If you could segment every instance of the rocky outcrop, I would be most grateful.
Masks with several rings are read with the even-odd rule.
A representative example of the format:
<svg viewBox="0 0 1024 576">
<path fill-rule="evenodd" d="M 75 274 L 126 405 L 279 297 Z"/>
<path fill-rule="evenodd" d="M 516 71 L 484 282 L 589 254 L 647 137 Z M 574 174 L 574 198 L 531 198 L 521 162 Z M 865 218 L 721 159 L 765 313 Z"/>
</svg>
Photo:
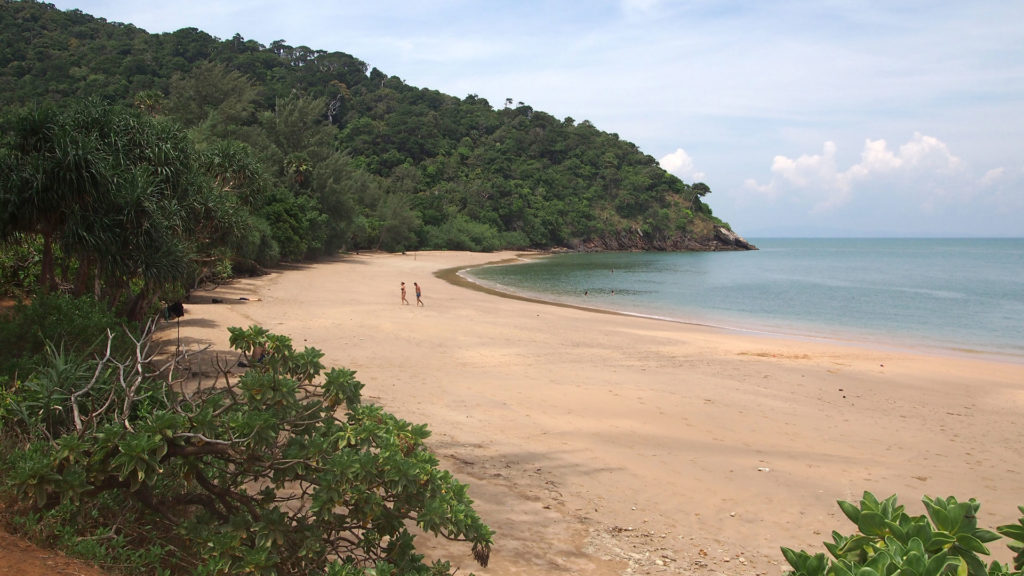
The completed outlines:
<svg viewBox="0 0 1024 576">
<path fill-rule="evenodd" d="M 638 229 L 622 231 L 616 234 L 587 240 L 570 247 L 572 250 L 589 252 L 612 251 L 722 251 L 757 250 L 757 247 L 729 229 L 720 226 L 715 228 L 714 234 L 706 238 L 696 238 L 680 236 L 668 238 L 646 236 Z"/>
<path fill-rule="evenodd" d="M 724 227 L 719 226 L 715 228 L 715 239 L 725 245 L 731 246 L 739 250 L 756 250 L 756 247 L 734 232 Z"/>
</svg>

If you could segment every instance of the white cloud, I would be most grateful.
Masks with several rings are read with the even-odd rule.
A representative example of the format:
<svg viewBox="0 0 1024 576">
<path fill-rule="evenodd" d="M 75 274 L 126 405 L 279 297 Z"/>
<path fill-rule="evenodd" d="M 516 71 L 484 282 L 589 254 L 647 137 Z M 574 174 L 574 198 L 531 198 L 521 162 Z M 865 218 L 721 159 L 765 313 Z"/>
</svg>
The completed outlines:
<svg viewBox="0 0 1024 576">
<path fill-rule="evenodd" d="M 677 148 L 675 152 L 665 155 L 658 161 L 661 168 L 685 180 L 693 182 L 703 181 L 707 176 L 704 172 L 694 170 L 694 164 L 692 159 L 686 151 L 681 148 Z"/>
<path fill-rule="evenodd" d="M 912 166 L 921 166 L 939 170 L 955 170 L 963 164 L 959 158 L 951 154 L 946 144 L 936 138 L 915 132 L 913 139 L 900 147 L 900 158 Z"/>
<path fill-rule="evenodd" d="M 781 155 L 775 156 L 772 163 L 771 171 L 791 183 L 799 187 L 805 187 L 810 185 L 819 186 L 833 187 L 831 183 L 835 181 L 837 172 L 835 155 L 836 151 L 836 146 L 834 142 L 829 141 L 824 143 L 822 155 L 802 155 L 795 160 Z"/>
<path fill-rule="evenodd" d="M 677 147 L 676 151 L 661 158 L 659 164 L 665 170 L 674 174 L 686 173 L 693 169 L 693 163 L 692 159 L 685 150 Z"/>
<path fill-rule="evenodd" d="M 913 179 L 920 183 L 938 182 L 963 169 L 963 162 L 950 152 L 947 145 L 935 137 L 914 133 L 913 137 L 894 152 L 883 139 L 876 140 L 866 139 L 859 162 L 844 169 L 840 168 L 837 159 L 837 145 L 831 141 L 824 142 L 822 153 L 802 155 L 794 159 L 783 155 L 774 156 L 771 167 L 772 179 L 768 184 L 760 184 L 755 180 L 749 178 L 745 184 L 746 189 L 772 199 L 784 196 L 810 202 L 809 213 L 831 211 L 849 203 L 856 195 L 861 186 L 905 183 Z M 929 206 L 935 198 L 944 196 L 949 187 L 938 185 L 929 189 L 931 197 L 921 201 L 921 206 Z"/>
<path fill-rule="evenodd" d="M 888 148 L 885 140 L 872 141 L 871 139 L 867 139 L 861 155 L 862 161 L 857 166 L 866 173 L 877 171 L 887 171 L 899 168 L 903 163 L 903 159 L 898 157 L 891 151 Z"/>
<path fill-rule="evenodd" d="M 1002 180 L 1006 172 L 1005 167 L 999 167 L 987 171 L 980 181 L 980 185 L 987 187 L 992 185 Z"/>
</svg>

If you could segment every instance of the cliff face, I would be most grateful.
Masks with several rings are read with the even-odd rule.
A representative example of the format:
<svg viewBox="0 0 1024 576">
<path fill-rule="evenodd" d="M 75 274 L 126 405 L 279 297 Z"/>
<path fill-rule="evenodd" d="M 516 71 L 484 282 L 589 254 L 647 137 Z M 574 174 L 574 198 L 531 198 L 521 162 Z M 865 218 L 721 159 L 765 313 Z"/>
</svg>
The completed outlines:
<svg viewBox="0 0 1024 576">
<path fill-rule="evenodd" d="M 647 237 L 638 230 L 624 231 L 616 235 L 593 239 L 572 248 L 581 251 L 718 251 L 757 250 L 756 246 L 750 243 L 737 234 L 723 227 L 716 227 L 713 237 L 699 240 L 685 237 L 676 237 L 668 239 Z"/>
</svg>

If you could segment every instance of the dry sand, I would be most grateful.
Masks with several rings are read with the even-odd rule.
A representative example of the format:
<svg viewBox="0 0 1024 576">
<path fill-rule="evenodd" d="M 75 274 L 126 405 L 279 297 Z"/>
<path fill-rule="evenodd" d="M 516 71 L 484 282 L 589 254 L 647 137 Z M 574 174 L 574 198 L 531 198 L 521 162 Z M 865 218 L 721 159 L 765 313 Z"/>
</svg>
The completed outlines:
<svg viewBox="0 0 1024 576">
<path fill-rule="evenodd" d="M 1024 504 L 1024 442 L 1024 365 L 981 358 L 940 357 L 844 344 L 752 335 L 699 326 L 600 313 L 500 297 L 443 282 L 434 272 L 515 257 L 514 253 L 427 252 L 414 254 L 362 254 L 295 268 L 194 294 L 180 323 L 180 345 L 191 350 L 209 343 L 227 359 L 227 327 L 257 324 L 292 338 L 296 347 L 311 346 L 324 350 L 326 365 L 353 368 L 365 386 L 364 399 L 434 431 L 428 443 L 448 469 L 469 486 L 479 513 L 498 534 L 488 569 L 474 564 L 467 547 L 420 537 L 419 546 L 451 559 L 461 572 L 483 575 L 532 574 L 778 574 L 786 568 L 779 546 L 818 552 L 833 529 L 846 534 L 856 531 L 836 506 L 836 499 L 857 501 L 865 489 L 881 497 L 896 493 L 911 514 L 923 514 L 922 495 L 979 499 L 982 527 L 1016 522 L 1018 504 Z M 399 281 L 406 281 L 412 305 L 400 305 Z M 1003 562 L 1010 558 L 1002 539 L 991 546 Z M 167 323 L 161 337 L 175 340 L 179 324 Z M 414 280 L 423 287 L 424 307 L 415 306 Z"/>
</svg>

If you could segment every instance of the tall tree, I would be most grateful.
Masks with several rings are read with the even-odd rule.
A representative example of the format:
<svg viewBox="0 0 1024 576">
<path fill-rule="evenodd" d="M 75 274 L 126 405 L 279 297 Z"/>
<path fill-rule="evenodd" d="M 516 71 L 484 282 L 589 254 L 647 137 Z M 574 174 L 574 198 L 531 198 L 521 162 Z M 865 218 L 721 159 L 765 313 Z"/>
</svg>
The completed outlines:
<svg viewBox="0 0 1024 576">
<path fill-rule="evenodd" d="M 4 214 L 0 231 L 5 239 L 15 238 L 17 232 L 42 238 L 43 258 L 41 286 L 50 291 L 61 285 L 67 291 L 83 293 L 91 286 L 95 295 L 124 310 L 129 317 L 139 318 L 163 291 L 186 286 L 202 260 L 212 257 L 236 236 L 241 219 L 236 200 L 213 185 L 187 135 L 168 122 L 154 119 L 137 111 L 86 101 L 62 107 L 45 106 L 15 114 L 4 123 L 11 127 L 3 156 L 7 165 L 0 192 Z"/>
<path fill-rule="evenodd" d="M 190 127 L 201 126 L 202 132 L 221 138 L 232 135 L 241 127 L 253 123 L 255 119 L 255 103 L 257 99 L 257 90 L 253 82 L 243 74 L 218 63 L 201 62 L 185 74 L 178 74 L 170 81 L 170 93 L 166 108 L 167 113 L 174 116 Z"/>
</svg>

